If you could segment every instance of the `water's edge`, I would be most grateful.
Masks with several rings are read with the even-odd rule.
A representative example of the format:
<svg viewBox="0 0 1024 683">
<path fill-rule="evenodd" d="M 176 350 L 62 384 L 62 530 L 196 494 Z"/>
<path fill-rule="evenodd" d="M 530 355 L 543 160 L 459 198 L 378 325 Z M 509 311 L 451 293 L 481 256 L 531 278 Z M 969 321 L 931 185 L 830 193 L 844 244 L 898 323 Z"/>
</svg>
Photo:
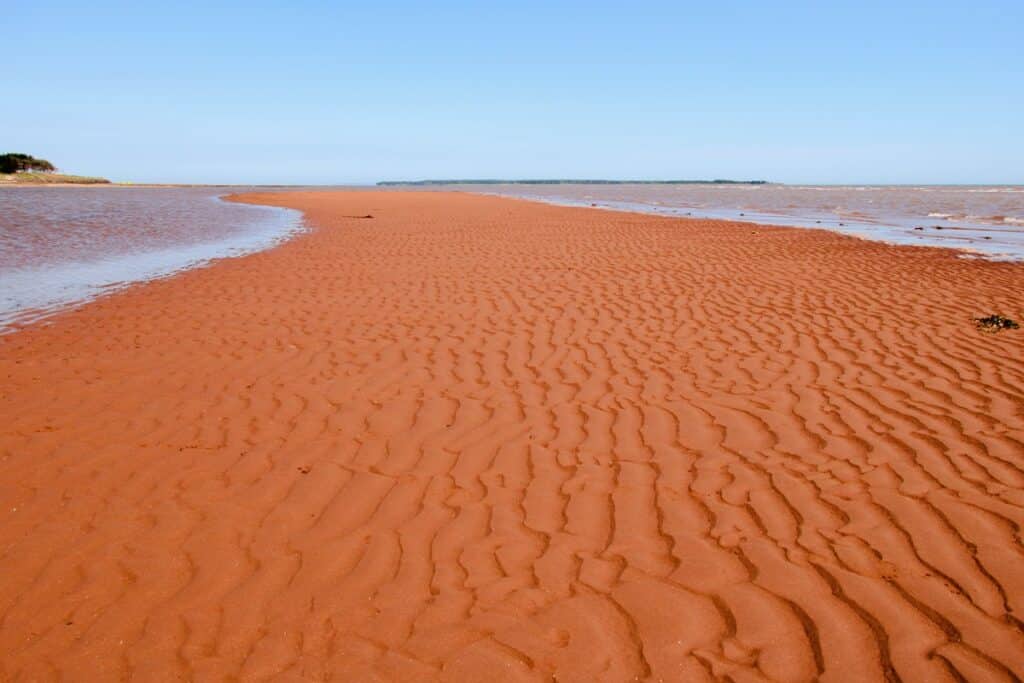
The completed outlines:
<svg viewBox="0 0 1024 683">
<path fill-rule="evenodd" d="M 185 271 L 208 266 L 220 259 L 239 257 L 270 249 L 307 230 L 300 210 L 281 207 L 239 202 L 262 213 L 268 218 L 253 222 L 251 231 L 211 241 L 157 248 L 104 258 L 11 269 L 0 273 L 0 336 L 31 324 L 44 323 L 50 317 L 137 284 L 170 277 Z M 961 258 L 1024 262 L 1024 250 L 1018 242 L 1002 242 L 999 237 L 982 239 L 957 233 L 958 227 L 937 228 L 929 234 L 919 228 L 845 219 L 813 218 L 729 209 L 712 209 L 595 197 L 585 198 L 537 194 L 526 191 L 488 191 L 463 186 L 443 189 L 489 196 L 526 200 L 553 205 L 619 211 L 668 217 L 734 221 L 768 226 L 822 229 L 866 239 L 904 246 L 926 246 L 956 250 Z M 225 192 L 207 198 L 227 205 L 226 198 L 248 188 L 225 188 Z M 1016 239 L 1023 233 L 1020 229 L 1009 233 Z"/>
<path fill-rule="evenodd" d="M 272 248 L 305 231 L 302 211 L 288 208 L 245 203 L 249 207 L 262 211 L 269 218 L 254 224 L 254 231 L 211 241 L 148 250 L 105 258 L 15 269 L 0 273 L 0 334 L 10 333 L 31 324 L 44 323 L 46 319 L 134 285 L 170 277 L 189 270 L 210 266 L 220 259 L 241 257 Z M 228 203 L 224 198 L 234 193 L 226 192 L 211 198 L 219 203 Z"/>
<path fill-rule="evenodd" d="M 925 228 L 920 218 L 908 219 L 903 223 L 870 222 L 853 219 L 822 216 L 803 217 L 729 208 L 712 209 L 610 199 L 593 196 L 584 198 L 511 191 L 487 191 L 462 187 L 462 191 L 489 196 L 513 198 L 559 206 L 599 209 L 669 217 L 719 220 L 769 226 L 827 230 L 854 237 L 896 245 L 934 247 L 955 250 L 961 257 L 997 261 L 1024 262 L 1024 229 L 1012 227 L 1001 229 L 991 226 L 965 228 L 954 225 L 932 225 Z"/>
</svg>

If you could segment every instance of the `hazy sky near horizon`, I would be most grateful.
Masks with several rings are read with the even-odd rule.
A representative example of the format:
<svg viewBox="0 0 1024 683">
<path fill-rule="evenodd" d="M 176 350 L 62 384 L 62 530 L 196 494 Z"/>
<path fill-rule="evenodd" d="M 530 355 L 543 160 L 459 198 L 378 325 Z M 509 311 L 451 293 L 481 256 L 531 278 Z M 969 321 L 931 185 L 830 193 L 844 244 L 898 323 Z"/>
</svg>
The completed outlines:
<svg viewBox="0 0 1024 683">
<path fill-rule="evenodd" d="M 133 181 L 338 184 L 426 178 L 753 178 L 784 182 L 847 183 L 1024 183 L 1024 2 L 1017 0 L 962 2 L 513 2 L 210 2 L 147 3 L 32 0 L 8 3 L 0 17 L 6 44 L 0 117 L 0 149 L 47 157 L 65 171 Z"/>
</svg>

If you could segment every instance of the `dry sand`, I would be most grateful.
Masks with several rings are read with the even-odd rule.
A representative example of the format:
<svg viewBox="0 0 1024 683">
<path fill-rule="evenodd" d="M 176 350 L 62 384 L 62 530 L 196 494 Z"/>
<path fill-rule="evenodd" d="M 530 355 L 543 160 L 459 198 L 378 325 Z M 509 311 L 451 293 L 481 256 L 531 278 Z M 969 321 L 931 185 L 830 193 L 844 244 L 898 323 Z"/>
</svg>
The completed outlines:
<svg viewBox="0 0 1024 683">
<path fill-rule="evenodd" d="M 131 289 L 0 339 L 0 568 L 0 680 L 319 680 L 588 681 L 667 680 L 1013 680 L 1024 675 L 1024 330 L 985 335 L 970 323 L 975 314 L 1023 314 L 1024 266 L 966 261 L 947 251 L 891 247 L 824 232 L 558 207 L 453 193 L 339 192 L 248 195 L 244 200 L 301 208 L 315 230 L 279 248 Z"/>
</svg>

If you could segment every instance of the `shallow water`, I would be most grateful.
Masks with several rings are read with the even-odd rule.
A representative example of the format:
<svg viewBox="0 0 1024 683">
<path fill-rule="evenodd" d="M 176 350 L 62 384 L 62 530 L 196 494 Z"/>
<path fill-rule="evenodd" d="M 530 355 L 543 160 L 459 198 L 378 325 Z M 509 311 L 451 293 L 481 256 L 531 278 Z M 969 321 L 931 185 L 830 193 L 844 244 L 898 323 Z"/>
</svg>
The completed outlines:
<svg viewBox="0 0 1024 683">
<path fill-rule="evenodd" d="M 0 332 L 137 282 L 162 277 L 221 258 L 241 255 L 268 248 L 299 230 L 301 214 L 293 210 L 225 202 L 218 198 L 240 188 L 166 188 L 25 187 L 0 189 Z"/>
<path fill-rule="evenodd" d="M 545 185 L 456 186 L 460 189 L 560 203 L 656 213 L 830 229 L 857 236 L 899 244 L 950 247 L 966 250 L 964 254 L 999 260 L 1024 260 L 1024 186 L 855 186 L 765 185 L 691 185 L 645 184 L 599 185 L 575 184 Z"/>
</svg>

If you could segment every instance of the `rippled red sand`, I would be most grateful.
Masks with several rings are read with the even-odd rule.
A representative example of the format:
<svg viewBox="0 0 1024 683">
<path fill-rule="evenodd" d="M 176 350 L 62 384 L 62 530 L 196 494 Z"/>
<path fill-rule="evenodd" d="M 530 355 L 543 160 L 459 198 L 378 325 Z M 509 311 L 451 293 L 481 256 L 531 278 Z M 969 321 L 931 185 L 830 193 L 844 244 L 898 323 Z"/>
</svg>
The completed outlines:
<svg viewBox="0 0 1024 683">
<path fill-rule="evenodd" d="M 970 318 L 994 312 L 1023 318 L 1024 265 L 971 262 L 939 250 L 897 248 L 821 232 L 593 211 L 450 193 L 346 192 L 247 195 L 243 200 L 301 208 L 315 230 L 279 248 L 137 287 L 0 340 L 0 680 L 34 680 L 635 680 L 1013 680 L 1024 675 L 1024 549 L 1024 331 L 981 334 Z"/>
</svg>

